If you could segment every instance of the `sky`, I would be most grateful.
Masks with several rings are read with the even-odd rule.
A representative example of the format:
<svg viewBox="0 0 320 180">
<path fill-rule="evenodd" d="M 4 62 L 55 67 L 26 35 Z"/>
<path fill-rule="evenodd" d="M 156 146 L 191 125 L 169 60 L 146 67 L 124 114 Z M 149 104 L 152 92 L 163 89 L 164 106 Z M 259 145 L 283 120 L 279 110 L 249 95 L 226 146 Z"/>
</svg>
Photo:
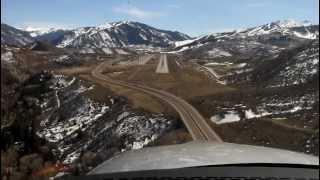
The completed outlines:
<svg viewBox="0 0 320 180">
<path fill-rule="evenodd" d="M 1 0 L 1 22 L 6 23 L 15 27 L 24 27 L 29 26 L 39 28 L 70 28 L 99 25 L 105 23 L 125 20 L 141 22 L 161 29 L 176 30 L 193 36 L 197 36 L 209 33 L 231 31 L 236 29 L 260 25 L 275 21 L 288 19 L 300 21 L 308 20 L 315 24 L 319 24 L 319 0 Z"/>
</svg>

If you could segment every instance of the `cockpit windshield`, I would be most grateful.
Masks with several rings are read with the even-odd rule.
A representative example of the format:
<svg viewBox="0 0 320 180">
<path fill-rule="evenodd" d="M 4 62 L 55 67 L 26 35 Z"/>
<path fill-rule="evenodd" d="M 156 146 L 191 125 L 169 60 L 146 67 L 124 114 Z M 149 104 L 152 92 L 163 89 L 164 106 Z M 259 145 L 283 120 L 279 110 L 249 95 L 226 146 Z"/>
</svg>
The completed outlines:
<svg viewBox="0 0 320 180">
<path fill-rule="evenodd" d="M 220 166 L 236 164 L 292 164 L 304 166 L 319 166 L 319 1 L 311 0 L 173 0 L 152 1 L 148 0 L 54 0 L 50 1 L 36 0 L 1 0 L 1 178 L 7 179 L 54 178 L 134 171 Z"/>
</svg>

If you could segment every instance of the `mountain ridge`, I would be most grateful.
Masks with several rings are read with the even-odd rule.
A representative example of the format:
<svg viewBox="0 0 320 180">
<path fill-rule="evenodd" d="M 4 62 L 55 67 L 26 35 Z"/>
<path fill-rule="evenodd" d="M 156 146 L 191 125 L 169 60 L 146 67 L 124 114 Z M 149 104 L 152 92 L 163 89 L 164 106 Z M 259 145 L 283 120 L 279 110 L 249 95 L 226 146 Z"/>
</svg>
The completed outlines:
<svg viewBox="0 0 320 180">
<path fill-rule="evenodd" d="M 15 28 L 4 23 L 1 23 L 1 45 L 9 45 L 19 47 L 25 46 L 29 44 L 34 42 L 34 40 L 30 35 L 30 34 L 26 32 Z"/>
<path fill-rule="evenodd" d="M 71 30 L 59 30 L 46 33 L 36 37 L 36 39 L 41 40 L 47 41 L 51 42 L 58 47 L 77 48 L 81 48 L 85 47 L 94 49 L 95 48 L 111 48 L 122 47 L 137 46 L 142 45 L 156 47 L 166 47 L 170 46 L 171 42 L 190 39 L 188 35 L 175 31 L 164 30 L 158 29 L 142 23 L 130 21 L 120 21 L 118 22 L 109 23 L 101 25 L 90 27 L 84 27 L 78 28 Z"/>
<path fill-rule="evenodd" d="M 78 50 L 85 53 L 103 53 L 110 54 L 111 49 L 118 48 L 145 49 L 151 49 L 155 47 L 166 48 L 170 48 L 175 47 L 178 52 L 183 52 L 189 49 L 198 48 L 204 44 L 213 42 L 214 41 L 224 41 L 232 39 L 253 39 L 258 40 L 263 43 L 261 39 L 265 39 L 265 41 L 273 41 L 272 39 L 281 37 L 299 39 L 315 39 L 319 37 L 319 25 L 314 25 L 307 21 L 300 22 L 292 20 L 282 20 L 240 30 L 235 30 L 231 32 L 212 33 L 194 38 L 177 31 L 162 30 L 139 22 L 131 21 L 121 21 L 106 23 L 100 25 L 94 26 L 81 27 L 72 29 L 62 29 L 48 28 L 44 29 L 28 27 L 23 32 L 20 28 L 16 30 L 24 33 L 27 37 L 27 41 L 24 45 L 34 41 L 45 41 L 59 48 L 69 48 Z M 6 39 L 15 39 L 11 37 Z"/>
</svg>

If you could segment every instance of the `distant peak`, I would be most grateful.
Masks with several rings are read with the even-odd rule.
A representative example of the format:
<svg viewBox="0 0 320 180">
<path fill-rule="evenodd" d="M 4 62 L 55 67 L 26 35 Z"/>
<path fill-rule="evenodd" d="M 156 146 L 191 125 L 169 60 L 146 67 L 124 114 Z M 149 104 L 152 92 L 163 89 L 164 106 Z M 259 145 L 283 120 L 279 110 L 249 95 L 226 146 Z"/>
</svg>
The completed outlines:
<svg viewBox="0 0 320 180">
<path fill-rule="evenodd" d="M 304 20 L 306 21 L 298 21 L 290 19 L 286 20 L 280 20 L 270 23 L 273 24 L 280 26 L 278 27 L 287 28 L 296 27 L 303 26 L 307 26 L 311 25 L 310 21 Z"/>
<path fill-rule="evenodd" d="M 111 23 L 112 24 L 115 26 L 117 26 L 125 24 L 129 24 L 132 22 L 128 21 L 119 21 Z"/>
<path fill-rule="evenodd" d="M 99 28 L 111 28 L 112 26 L 112 24 L 108 22 L 97 26 Z"/>
<path fill-rule="evenodd" d="M 114 22 L 109 22 L 102 24 L 97 27 L 102 28 L 110 28 L 119 26 L 124 25 L 138 24 L 136 23 L 138 22 L 128 21 L 118 21 Z"/>
</svg>

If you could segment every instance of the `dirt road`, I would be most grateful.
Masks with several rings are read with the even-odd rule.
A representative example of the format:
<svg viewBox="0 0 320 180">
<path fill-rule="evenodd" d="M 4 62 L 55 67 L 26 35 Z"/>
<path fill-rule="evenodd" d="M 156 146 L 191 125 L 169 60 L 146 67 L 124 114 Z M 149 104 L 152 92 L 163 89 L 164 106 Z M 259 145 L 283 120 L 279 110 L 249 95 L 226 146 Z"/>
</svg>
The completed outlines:
<svg viewBox="0 0 320 180">
<path fill-rule="evenodd" d="M 195 108 L 191 106 L 191 105 L 181 98 L 162 90 L 157 89 L 149 87 L 136 83 L 130 83 L 109 78 L 108 76 L 101 73 L 107 65 L 106 63 L 102 63 L 96 67 L 92 72 L 93 77 L 103 81 L 107 84 L 111 84 L 120 86 L 136 90 L 156 97 L 172 106 L 179 114 L 181 118 L 191 135 L 194 140 L 210 141 L 215 142 L 222 142 L 222 140 L 213 130 L 207 123 L 206 121 Z M 166 55 L 162 55 L 163 61 L 166 61 Z"/>
</svg>

